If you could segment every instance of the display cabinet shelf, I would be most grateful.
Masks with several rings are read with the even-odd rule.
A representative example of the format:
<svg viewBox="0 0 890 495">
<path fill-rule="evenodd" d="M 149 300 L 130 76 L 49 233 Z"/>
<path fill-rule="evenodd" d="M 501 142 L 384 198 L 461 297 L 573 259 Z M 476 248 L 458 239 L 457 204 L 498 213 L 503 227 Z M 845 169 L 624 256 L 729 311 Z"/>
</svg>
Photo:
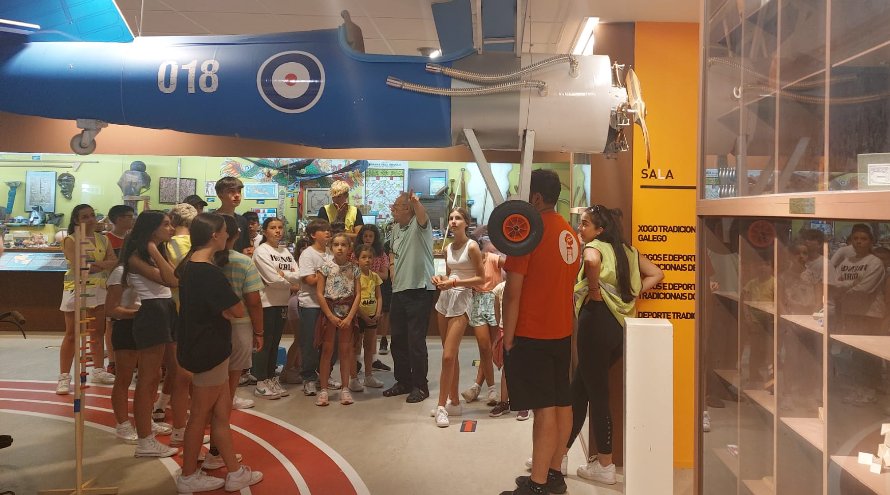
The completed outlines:
<svg viewBox="0 0 890 495">
<path fill-rule="evenodd" d="M 781 422 L 787 426 L 819 451 L 824 451 L 824 422 L 816 418 L 804 418 L 787 417 L 781 418 Z"/>
<path fill-rule="evenodd" d="M 739 372 L 736 370 L 715 370 L 715 373 L 728 384 L 734 388 L 739 390 Z"/>
<path fill-rule="evenodd" d="M 881 358 L 881 359 L 890 361 L 890 336 L 854 335 L 832 335 L 831 338 L 862 351 Z"/>
<path fill-rule="evenodd" d="M 776 412 L 775 400 L 775 396 L 764 390 L 744 389 L 744 394 L 761 407 L 774 416 Z"/>
<path fill-rule="evenodd" d="M 781 315 L 780 318 L 797 326 L 823 335 L 826 331 L 812 315 Z"/>
<path fill-rule="evenodd" d="M 871 473 L 868 466 L 859 464 L 856 456 L 831 456 L 831 461 L 874 493 L 880 495 L 886 495 L 890 494 L 890 471 L 885 471 L 880 474 Z"/>
<path fill-rule="evenodd" d="M 739 296 L 738 292 L 732 291 L 713 291 L 714 294 L 723 298 L 731 300 L 737 302 L 739 301 Z"/>
<path fill-rule="evenodd" d="M 774 303 L 766 301 L 745 301 L 745 304 L 750 307 L 765 313 L 775 316 L 776 312 Z"/>
<path fill-rule="evenodd" d="M 774 487 L 764 480 L 742 480 L 743 483 L 750 492 L 754 495 L 775 495 L 775 491 Z"/>
<path fill-rule="evenodd" d="M 732 455 L 726 447 L 721 448 L 713 448 L 712 450 L 714 454 L 729 471 L 737 478 L 739 473 L 739 461 L 738 456 Z"/>
</svg>

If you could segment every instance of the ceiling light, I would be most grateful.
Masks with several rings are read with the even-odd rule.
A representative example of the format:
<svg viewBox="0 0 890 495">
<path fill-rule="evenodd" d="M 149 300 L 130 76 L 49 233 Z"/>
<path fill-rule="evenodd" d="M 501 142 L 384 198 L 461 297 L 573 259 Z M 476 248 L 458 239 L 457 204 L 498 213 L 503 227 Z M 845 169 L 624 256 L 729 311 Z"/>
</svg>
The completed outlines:
<svg viewBox="0 0 890 495">
<path fill-rule="evenodd" d="M 423 56 L 433 59 L 440 57 L 442 53 L 440 49 L 435 47 L 420 47 L 416 50 Z"/>
<path fill-rule="evenodd" d="M 582 21 L 580 30 L 571 53 L 577 55 L 592 55 L 595 41 L 595 29 L 599 21 L 599 17 L 587 17 Z"/>
</svg>

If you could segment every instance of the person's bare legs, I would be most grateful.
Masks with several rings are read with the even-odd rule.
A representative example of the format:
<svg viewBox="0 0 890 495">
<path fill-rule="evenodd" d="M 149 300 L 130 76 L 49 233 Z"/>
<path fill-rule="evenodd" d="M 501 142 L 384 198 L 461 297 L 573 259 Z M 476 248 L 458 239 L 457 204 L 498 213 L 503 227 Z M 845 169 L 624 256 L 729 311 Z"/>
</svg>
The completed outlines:
<svg viewBox="0 0 890 495">
<path fill-rule="evenodd" d="M 322 343 L 322 351 L 319 366 L 319 387 L 322 391 L 327 389 L 331 371 L 331 363 L 334 347 L 334 336 L 337 331 L 336 327 L 328 330 Z M 322 313 L 318 318 L 326 318 Z M 341 364 L 344 358 L 340 356 Z M 351 343 L 351 339 L 349 339 L 350 345 Z"/>
<path fill-rule="evenodd" d="M 128 408 L 129 408 L 128 391 L 132 381 L 132 377 L 138 361 L 138 356 L 137 351 L 131 350 L 115 350 L 115 361 L 118 372 L 112 389 L 111 396 L 112 407 L 117 424 L 129 421 Z"/>
<path fill-rule="evenodd" d="M 231 398 L 228 393 L 228 383 L 217 386 L 205 387 L 194 387 L 191 396 L 190 414 L 184 438 L 182 476 L 189 476 L 194 474 L 197 469 L 198 458 L 203 441 L 205 426 L 210 422 L 215 445 L 223 459 L 230 473 L 240 469 L 234 456 L 230 431 L 228 425 L 229 412 L 231 411 Z M 219 424 L 221 414 L 225 425 Z"/>
<path fill-rule="evenodd" d="M 442 369 L 440 376 L 440 388 L 438 405 L 444 407 L 450 396 L 454 405 L 459 404 L 460 397 L 457 393 L 459 374 L 459 367 L 457 366 L 460 342 L 468 319 L 465 315 L 457 317 L 447 318 L 439 313 L 440 330 L 444 322 Z"/>
<path fill-rule="evenodd" d="M 492 358 L 492 345 L 489 327 L 486 323 L 486 325 L 477 326 L 473 328 L 479 349 L 480 357 L 480 363 L 477 372 L 475 383 L 481 387 L 483 383 L 483 379 L 490 386 L 494 386 L 494 370 Z"/>
<path fill-rule="evenodd" d="M 65 324 L 65 333 L 62 340 L 59 354 L 60 358 L 59 364 L 60 374 L 71 373 L 71 369 L 75 352 L 75 335 L 76 329 L 75 312 L 63 312 Z"/>
<path fill-rule="evenodd" d="M 560 440 L 556 407 L 534 409 L 532 466 L 531 473 L 531 480 L 539 484 L 546 484 L 547 480 L 548 469 L 552 466 L 552 461 L 558 448 Z M 556 468 L 558 471 L 561 461 L 561 456 Z M 571 411 L 569 407 L 569 420 L 571 420 Z M 564 446 L 567 441 L 568 436 L 562 443 Z"/>
<path fill-rule="evenodd" d="M 561 471 L 562 460 L 568 451 L 567 443 L 571 433 L 573 417 L 572 406 L 555 407 L 556 412 L 557 440 L 556 450 L 550 462 L 549 468 L 557 471 Z M 608 458 L 611 464 L 611 454 L 608 454 Z M 603 466 L 608 466 L 608 464 L 603 464 Z"/>
<path fill-rule="evenodd" d="M 148 438 L 152 433 L 152 408 L 160 377 L 160 368 L 164 353 L 165 345 L 162 344 L 138 351 L 138 357 L 139 379 L 136 386 L 133 409 L 137 432 L 139 438 Z"/>
<path fill-rule="evenodd" d="M 170 396 L 170 405 L 172 413 L 172 424 L 173 428 L 185 428 L 188 415 L 192 373 L 180 367 L 176 358 L 176 343 L 166 344 L 165 359 L 165 363 L 167 371 L 167 376 L 165 380 L 164 388 Z"/>
<path fill-rule="evenodd" d="M 337 329 L 338 333 L 338 347 L 341 382 L 347 391 L 350 377 L 355 376 L 356 361 L 354 352 L 353 335 L 353 328 L 351 324 L 344 328 Z"/>
<path fill-rule="evenodd" d="M 372 376 L 372 367 L 376 350 L 376 328 L 367 328 L 364 330 L 363 341 L 363 348 L 364 354 L 363 358 L 364 362 L 365 376 L 368 377 Z"/>
</svg>

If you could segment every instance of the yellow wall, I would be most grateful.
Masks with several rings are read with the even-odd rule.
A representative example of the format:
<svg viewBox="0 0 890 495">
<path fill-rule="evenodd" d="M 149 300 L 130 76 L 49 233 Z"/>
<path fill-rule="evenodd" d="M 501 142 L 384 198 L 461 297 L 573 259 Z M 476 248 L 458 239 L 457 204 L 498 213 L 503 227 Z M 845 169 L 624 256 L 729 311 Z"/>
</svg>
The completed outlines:
<svg viewBox="0 0 890 495">
<path fill-rule="evenodd" d="M 696 222 L 695 209 L 696 189 L 654 188 L 650 186 L 695 186 L 697 170 L 697 131 L 699 72 L 699 28 L 697 24 L 666 23 L 637 23 L 635 31 L 635 69 L 641 81 L 642 93 L 648 108 L 647 122 L 651 140 L 652 168 L 647 168 L 644 143 L 639 127 L 634 132 L 634 170 L 633 243 L 644 253 L 695 254 L 695 234 L 669 233 L 666 241 L 639 241 L 638 225 L 673 225 L 694 226 Z M 687 313 L 684 317 L 670 317 L 674 330 L 674 460 L 677 467 L 692 467 L 694 442 L 694 390 L 695 348 L 694 301 L 665 301 L 641 300 L 639 310 L 652 312 L 665 311 Z M 666 271 L 664 282 L 695 283 L 695 272 Z"/>
</svg>

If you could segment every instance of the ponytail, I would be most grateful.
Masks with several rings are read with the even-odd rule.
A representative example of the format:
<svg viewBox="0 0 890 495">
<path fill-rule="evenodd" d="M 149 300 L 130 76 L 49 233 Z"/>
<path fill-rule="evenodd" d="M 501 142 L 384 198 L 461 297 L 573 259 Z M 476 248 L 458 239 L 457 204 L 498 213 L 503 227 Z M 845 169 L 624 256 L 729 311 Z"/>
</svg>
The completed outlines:
<svg viewBox="0 0 890 495">
<path fill-rule="evenodd" d="M 623 213 L 618 209 L 609 209 L 601 205 L 595 205 L 587 210 L 594 225 L 602 228 L 603 232 L 598 236 L 598 240 L 608 243 L 612 247 L 616 261 L 616 271 L 619 295 L 624 303 L 632 302 L 635 298 L 631 291 L 629 260 L 625 248 L 629 247 L 623 237 L 620 221 Z"/>
</svg>

